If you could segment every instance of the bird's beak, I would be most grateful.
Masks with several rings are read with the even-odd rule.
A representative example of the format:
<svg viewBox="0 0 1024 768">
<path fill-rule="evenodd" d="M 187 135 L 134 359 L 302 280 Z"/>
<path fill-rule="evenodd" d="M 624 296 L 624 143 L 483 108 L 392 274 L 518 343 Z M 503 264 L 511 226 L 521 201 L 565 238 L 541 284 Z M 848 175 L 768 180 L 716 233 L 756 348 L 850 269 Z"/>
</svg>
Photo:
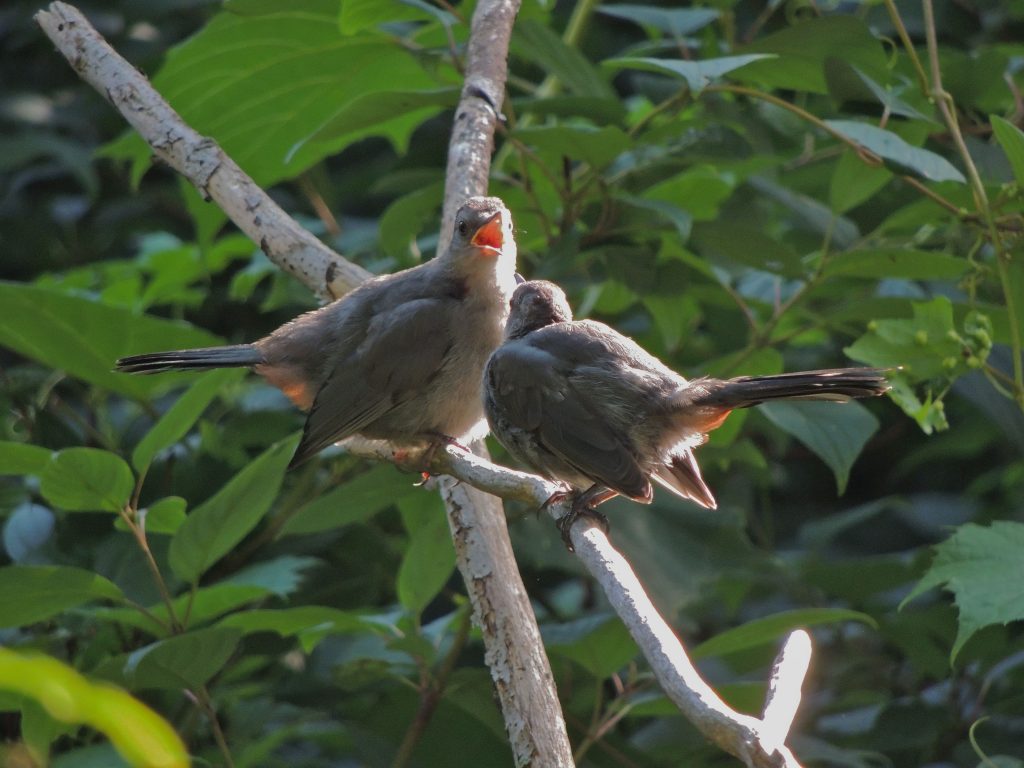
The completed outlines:
<svg viewBox="0 0 1024 768">
<path fill-rule="evenodd" d="M 500 211 L 491 216 L 476 232 L 472 237 L 471 244 L 478 247 L 484 247 L 499 251 L 502 249 L 504 241 L 502 212 Z"/>
</svg>

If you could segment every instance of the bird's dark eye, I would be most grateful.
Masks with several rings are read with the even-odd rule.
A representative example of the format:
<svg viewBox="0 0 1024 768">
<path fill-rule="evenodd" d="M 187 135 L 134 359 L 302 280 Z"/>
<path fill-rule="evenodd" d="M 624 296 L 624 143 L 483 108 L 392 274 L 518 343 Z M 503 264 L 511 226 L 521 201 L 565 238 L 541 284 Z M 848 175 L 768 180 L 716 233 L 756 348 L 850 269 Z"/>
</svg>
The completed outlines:
<svg viewBox="0 0 1024 768">
<path fill-rule="evenodd" d="M 460 235 L 464 236 L 467 234 L 468 228 L 466 223 L 463 219 L 457 222 L 457 229 Z"/>
</svg>

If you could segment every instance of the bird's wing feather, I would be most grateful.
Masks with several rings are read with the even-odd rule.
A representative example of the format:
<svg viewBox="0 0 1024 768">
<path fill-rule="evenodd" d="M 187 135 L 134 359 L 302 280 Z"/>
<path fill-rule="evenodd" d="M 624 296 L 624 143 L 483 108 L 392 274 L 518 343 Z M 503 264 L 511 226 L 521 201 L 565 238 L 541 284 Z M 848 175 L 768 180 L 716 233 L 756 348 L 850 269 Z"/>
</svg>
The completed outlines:
<svg viewBox="0 0 1024 768">
<path fill-rule="evenodd" d="M 492 379 L 498 383 L 498 390 L 494 395 L 495 406 L 503 420 L 513 427 L 531 432 L 544 448 L 593 481 L 632 498 L 647 499 L 650 495 L 650 485 L 629 448 L 626 437 L 614 429 L 602 415 L 600 403 L 592 402 L 587 393 L 574 386 L 571 380 L 574 367 L 552 355 L 535 342 L 536 333 L 519 342 L 507 343 L 491 358 Z"/>
<path fill-rule="evenodd" d="M 372 315 L 366 326 L 365 336 L 350 347 L 335 363 L 325 383 L 318 392 L 308 415 L 303 436 L 292 463 L 297 464 L 333 443 L 358 433 L 385 415 L 414 391 L 421 389 L 442 368 L 448 351 L 450 334 L 439 322 L 439 315 L 451 311 L 446 300 L 420 298 Z"/>
</svg>

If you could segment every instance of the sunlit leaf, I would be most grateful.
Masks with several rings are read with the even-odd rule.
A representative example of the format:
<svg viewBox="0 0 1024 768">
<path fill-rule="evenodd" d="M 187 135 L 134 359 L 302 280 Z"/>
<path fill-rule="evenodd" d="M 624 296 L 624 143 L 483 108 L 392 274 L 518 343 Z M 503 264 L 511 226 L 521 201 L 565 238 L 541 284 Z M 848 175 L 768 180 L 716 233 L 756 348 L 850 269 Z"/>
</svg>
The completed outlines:
<svg viewBox="0 0 1024 768">
<path fill-rule="evenodd" d="M 995 624 L 1006 624 L 1024 619 L 1024 582 L 1012 576 L 1024 572 L 1024 524 L 1011 521 L 995 521 L 989 527 L 970 523 L 962 526 L 946 541 L 935 547 L 935 557 L 929 569 L 905 600 L 904 604 L 931 589 L 940 586 L 953 593 L 959 613 L 959 630 L 950 655 L 953 662 L 966 642 L 980 629 Z"/>
</svg>

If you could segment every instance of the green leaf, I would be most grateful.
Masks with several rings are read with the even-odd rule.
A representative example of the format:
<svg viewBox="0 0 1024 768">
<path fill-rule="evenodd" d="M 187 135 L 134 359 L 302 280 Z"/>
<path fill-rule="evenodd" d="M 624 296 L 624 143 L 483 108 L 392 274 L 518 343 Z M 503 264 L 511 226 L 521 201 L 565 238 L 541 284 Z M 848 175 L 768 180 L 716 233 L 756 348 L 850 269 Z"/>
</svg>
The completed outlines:
<svg viewBox="0 0 1024 768">
<path fill-rule="evenodd" d="M 132 465 L 141 473 L 146 469 L 158 453 L 174 444 L 189 430 L 209 404 L 228 383 L 239 380 L 244 375 L 244 371 L 236 369 L 213 371 L 201 376 L 161 417 L 137 445 L 132 454 Z"/>
<path fill-rule="evenodd" d="M 924 280 L 957 279 L 967 271 L 967 260 L 942 253 L 895 247 L 884 247 L 844 252 L 831 257 L 825 264 L 824 273 L 828 276 L 845 276 L 877 279 L 892 278 L 919 279 Z"/>
<path fill-rule="evenodd" d="M 844 350 L 850 358 L 870 365 L 886 368 L 902 367 L 904 374 L 915 380 L 924 380 L 939 376 L 949 371 L 943 365 L 948 358 L 959 360 L 961 347 L 955 336 L 952 304 L 948 298 L 941 296 L 927 302 L 912 302 L 913 319 L 884 319 L 872 321 L 867 332 Z"/>
<path fill-rule="evenodd" d="M 429 224 L 432 230 L 436 230 L 437 214 L 443 195 L 443 180 L 438 180 L 396 199 L 381 216 L 378 227 L 381 249 L 388 255 L 401 259 L 409 259 L 413 251 L 413 246 L 419 233 Z"/>
<path fill-rule="evenodd" d="M 720 205 L 731 196 L 736 186 L 735 175 L 708 165 L 697 165 L 649 187 L 644 193 L 643 198 L 672 204 L 681 208 L 695 221 L 711 220 L 717 217 Z"/>
<path fill-rule="evenodd" d="M 399 504 L 410 535 L 410 541 L 398 571 L 397 590 L 400 603 L 411 613 L 418 614 L 430 603 L 449 579 L 455 567 L 455 553 L 443 506 L 437 494 L 418 494 L 404 498 Z"/>
<path fill-rule="evenodd" d="M 70 511 L 106 511 L 117 512 L 124 508 L 129 500 L 135 485 L 134 477 L 130 468 L 120 457 L 107 451 L 91 448 L 70 448 L 55 454 L 41 475 L 40 492 L 53 506 Z"/>
<path fill-rule="evenodd" d="M 937 125 L 932 119 L 901 99 L 893 90 L 882 86 L 856 66 L 840 58 L 828 57 L 824 63 L 826 80 L 830 95 L 840 104 L 849 101 L 877 101 L 885 107 L 889 113 Z"/>
<path fill-rule="evenodd" d="M 782 612 L 750 621 L 744 624 L 721 633 L 694 648 L 691 654 L 693 658 L 698 659 L 720 656 L 777 642 L 783 635 L 796 629 L 818 625 L 857 621 L 877 629 L 878 625 L 872 617 L 859 611 L 829 608 L 809 608 Z"/>
<path fill-rule="evenodd" d="M 185 513 L 187 503 L 185 499 L 177 496 L 169 496 L 157 501 L 139 512 L 141 518 L 144 514 L 143 523 L 147 533 L 175 534 L 187 517 Z"/>
<path fill-rule="evenodd" d="M 217 626 L 236 628 L 247 634 L 259 632 L 273 632 L 283 637 L 297 637 L 304 652 L 310 653 L 322 639 L 330 635 L 365 633 L 382 634 L 386 632 L 382 625 L 356 614 L 329 607 L 307 605 L 285 609 L 257 609 L 236 613 L 223 619 Z"/>
<path fill-rule="evenodd" d="M 420 122 L 444 108 L 453 106 L 458 103 L 460 92 L 456 86 L 423 90 L 387 90 L 370 92 L 359 96 L 343 106 L 304 141 L 319 142 L 327 141 L 378 125 L 400 115 L 418 112 Z"/>
<path fill-rule="evenodd" d="M 147 534 L 172 534 L 176 532 L 186 518 L 186 512 L 187 503 L 184 498 L 176 496 L 169 496 L 155 502 L 148 507 L 139 510 L 139 518 Z M 127 524 L 120 516 L 114 520 L 114 526 L 117 530 L 124 531 L 130 530 Z"/>
<path fill-rule="evenodd" d="M 729 73 L 758 61 L 775 57 L 769 54 L 746 54 L 693 61 L 689 60 L 634 57 L 625 57 L 606 60 L 602 65 L 617 69 L 634 69 L 671 75 L 684 79 L 691 91 L 698 92 L 711 83 Z"/>
<path fill-rule="evenodd" d="M 132 766 L 183 768 L 190 763 L 186 748 L 171 726 L 153 711 L 120 689 L 105 683 L 93 683 L 66 664 L 43 655 L 0 648 L 0 689 L 17 692 L 39 703 L 50 716 L 64 723 L 85 724 L 106 735 L 122 757 Z"/>
<path fill-rule="evenodd" d="M 290 555 L 282 555 L 273 559 L 255 563 L 231 575 L 224 583 L 236 584 L 259 587 L 282 598 L 286 598 L 298 589 L 306 571 L 321 562 L 313 557 Z"/>
<path fill-rule="evenodd" d="M 872 75 L 885 73 L 887 62 L 881 42 L 873 35 L 864 21 L 852 15 L 838 14 L 803 21 L 759 40 L 743 49 L 744 53 L 775 54 L 771 60 L 759 62 L 743 70 L 738 79 L 756 82 L 774 89 L 788 89 L 827 94 L 824 64 L 829 57 L 841 59 Z"/>
<path fill-rule="evenodd" d="M 418 19 L 429 18 L 422 10 L 410 5 L 400 2 L 382 2 L 378 0 L 346 0 L 342 3 L 339 18 L 339 28 L 344 35 L 352 35 L 356 33 L 381 24 Z"/>
<path fill-rule="evenodd" d="M 280 488 L 284 474 L 298 441 L 297 434 L 273 445 L 239 472 L 211 498 L 191 512 L 171 541 L 168 561 L 176 575 L 186 582 L 195 583 L 203 573 L 241 540 L 259 521 L 272 504 Z"/>
<path fill-rule="evenodd" d="M 48 449 L 26 443 L 22 443 L 7 441 L 0 441 L 0 475 L 39 475 L 50 462 L 53 452 Z"/>
<path fill-rule="evenodd" d="M 1009 161 L 1018 185 L 1024 187 L 1024 133 L 1015 125 L 997 115 L 992 115 L 990 118 L 994 134 Z"/>
<path fill-rule="evenodd" d="M 868 165 L 852 152 L 843 152 L 838 161 L 830 182 L 829 199 L 832 209 L 839 214 L 845 213 L 870 199 L 892 179 L 894 173 L 885 167 Z"/>
<path fill-rule="evenodd" d="M 946 541 L 935 547 L 935 557 L 929 569 L 904 601 L 903 605 L 932 588 L 940 586 L 953 593 L 959 613 L 959 628 L 950 656 L 951 663 L 972 635 L 986 626 L 1007 624 L 1024 618 L 1024 580 L 1017 577 L 1024 572 L 1024 524 L 1010 521 L 995 521 L 988 527 L 970 523 L 963 525 Z"/>
<path fill-rule="evenodd" d="M 620 669 L 637 655 L 637 647 L 625 626 L 615 614 L 599 613 L 571 622 L 554 625 L 544 625 L 541 629 L 545 647 L 551 653 L 579 664 L 599 679 L 603 679 Z"/>
<path fill-rule="evenodd" d="M 760 406 L 761 412 L 774 424 L 793 436 L 823 460 L 833 470 L 839 495 L 845 491 L 851 467 L 868 439 L 880 427 L 877 418 L 856 401 L 844 403 L 808 402 L 771 402 Z"/>
<path fill-rule="evenodd" d="M 0 627 L 11 627 L 22 626 L 47 619 L 67 609 L 98 599 L 123 600 L 123 594 L 117 586 L 102 576 L 80 568 L 57 566 L 27 566 L 16 565 L 0 568 Z"/>
<path fill-rule="evenodd" d="M 316 533 L 364 521 L 403 497 L 423 491 L 414 486 L 412 478 L 407 474 L 402 474 L 391 464 L 380 464 L 303 506 L 282 528 L 281 536 Z"/>
<path fill-rule="evenodd" d="M 125 663 L 124 672 L 126 678 L 134 689 L 155 688 L 173 690 L 187 689 L 196 690 L 223 668 L 235 650 L 242 633 L 238 629 L 226 627 L 212 627 L 190 632 L 150 644 L 131 653 Z"/>
<path fill-rule="evenodd" d="M 344 36 L 338 28 L 339 0 L 293 0 L 287 4 L 233 2 L 230 8 L 214 16 L 199 32 L 171 50 L 152 83 L 191 127 L 213 138 L 261 187 L 298 174 L 324 157 L 337 152 L 358 139 L 373 135 L 386 137 L 399 151 L 405 148 L 412 130 L 423 120 L 420 112 L 405 113 L 318 143 L 305 142 L 293 153 L 288 152 L 358 97 L 400 85 L 410 91 L 437 88 L 441 83 L 423 70 L 416 56 L 390 35 L 366 30 L 359 35 Z M 149 168 L 151 151 L 143 141 L 133 134 L 106 147 L 105 155 L 133 160 L 137 171 Z"/>
<path fill-rule="evenodd" d="M 946 159 L 932 152 L 909 144 L 902 138 L 893 132 L 865 123 L 842 120 L 825 120 L 828 126 L 901 169 L 908 170 L 926 179 L 937 182 L 948 181 L 955 181 L 966 184 L 966 180 L 962 173 Z"/>
<path fill-rule="evenodd" d="M 570 91 L 578 95 L 605 98 L 615 98 L 614 92 L 595 67 L 575 48 L 569 46 L 549 27 L 533 19 L 525 19 L 515 25 L 511 42 L 511 50 L 513 54 L 540 67 L 547 73 L 556 77 Z"/>
<path fill-rule="evenodd" d="M 712 8 L 665 8 L 643 5 L 614 5 L 600 5 L 596 10 L 602 14 L 631 21 L 646 27 L 653 27 L 673 37 L 684 37 L 706 26 L 720 17 L 720 11 Z"/>
<path fill-rule="evenodd" d="M 166 389 L 183 380 L 181 375 L 134 376 L 113 372 L 115 359 L 125 355 L 156 350 L 206 346 L 218 343 L 217 337 L 183 323 L 142 316 L 123 309 L 33 286 L 0 281 L 0 305 L 3 309 L 3 320 L 0 324 L 0 343 L 51 368 L 66 371 L 73 376 L 106 389 L 133 397 L 141 398 Z"/>
<path fill-rule="evenodd" d="M 629 137 L 620 128 L 613 126 L 595 127 L 580 125 L 559 125 L 554 126 L 519 128 L 511 133 L 514 137 L 545 152 L 584 161 L 595 167 L 606 166 L 620 154 L 630 148 L 631 144 Z"/>
</svg>

